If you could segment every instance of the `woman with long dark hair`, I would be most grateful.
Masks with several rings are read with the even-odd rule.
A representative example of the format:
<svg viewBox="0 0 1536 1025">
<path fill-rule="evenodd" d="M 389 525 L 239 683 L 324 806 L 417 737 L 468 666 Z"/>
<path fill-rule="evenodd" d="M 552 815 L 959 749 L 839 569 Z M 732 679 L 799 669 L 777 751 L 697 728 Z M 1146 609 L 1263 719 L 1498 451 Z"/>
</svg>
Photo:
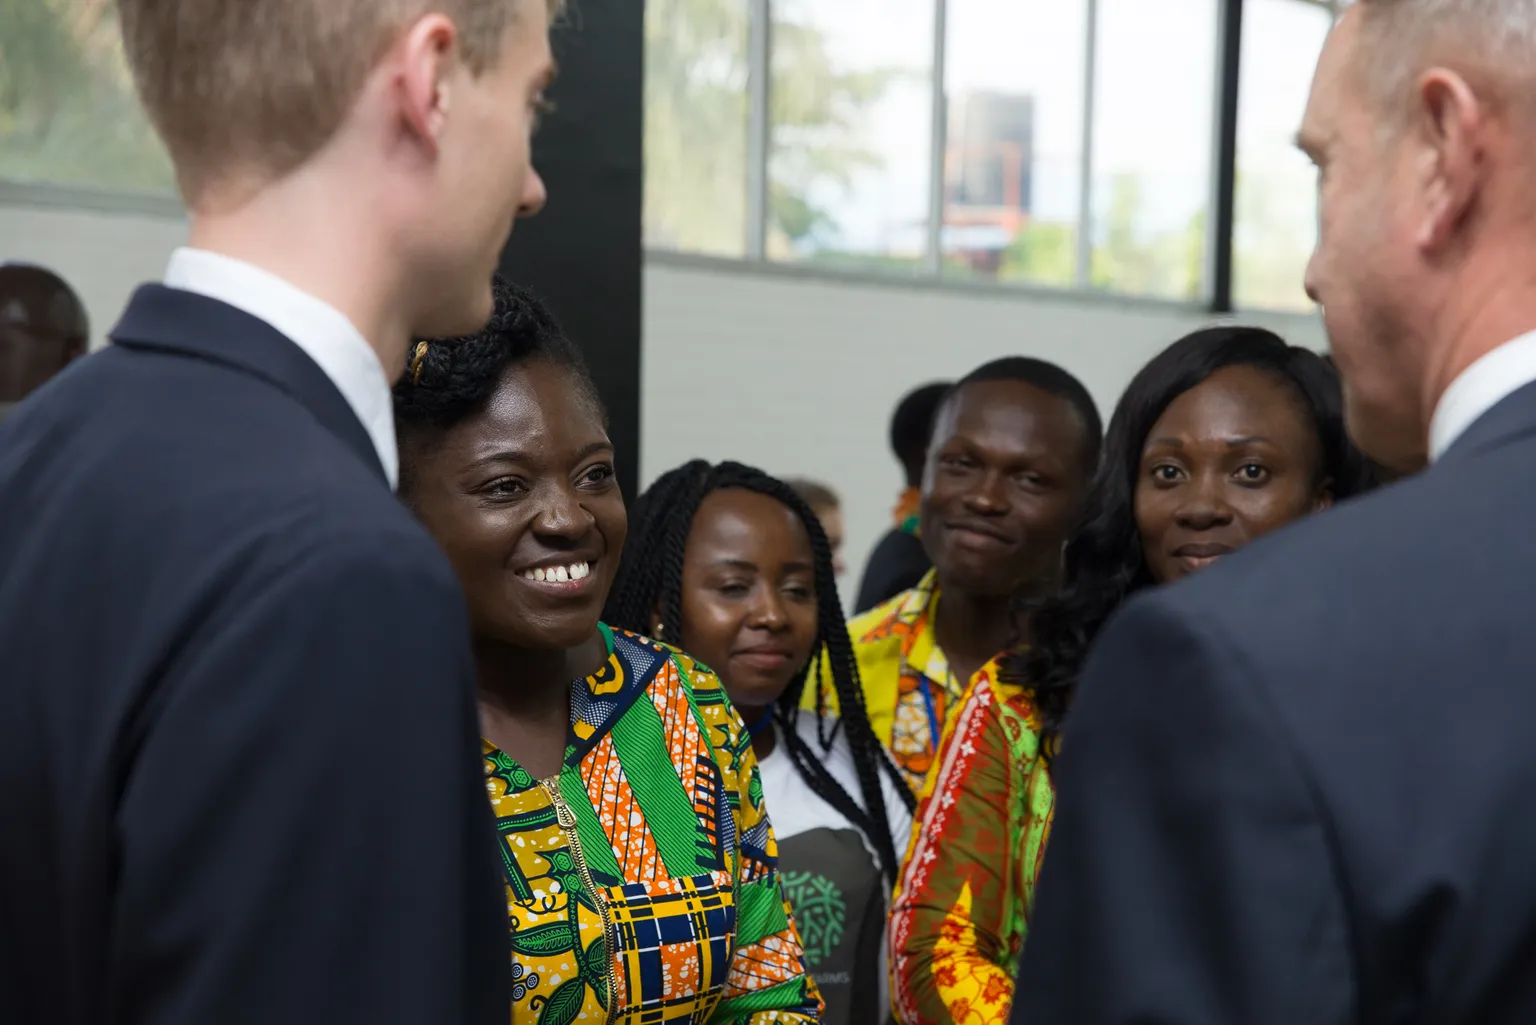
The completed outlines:
<svg viewBox="0 0 1536 1025">
<path fill-rule="evenodd" d="M 779 845 L 779 865 L 805 948 L 806 960 L 827 1004 L 823 1022 L 844 1023 L 885 1020 L 887 970 L 882 948 L 888 896 L 910 833 L 912 798 L 869 723 L 837 591 L 832 551 L 816 514 L 790 486 L 756 469 L 728 462 L 714 466 L 698 459 L 663 475 L 635 503 L 625 552 L 605 614 L 608 622 L 676 645 L 714 669 L 747 728 Z M 799 708 L 809 669 L 834 687 L 842 719 L 835 722 Z"/>
<path fill-rule="evenodd" d="M 1003 1023 L 1013 1000 L 1012 974 L 1026 935 L 1035 879 L 1047 845 L 1054 808 L 1051 759 L 1087 651 L 1106 620 L 1131 594 L 1199 570 L 1261 536 L 1371 487 L 1371 467 L 1345 436 L 1339 381 L 1319 356 L 1255 327 L 1219 327 L 1192 333 L 1157 356 L 1137 375 L 1117 406 L 1080 526 L 1064 551 L 1065 590 L 1026 609 L 1029 645 L 1004 660 L 997 678 L 973 682 L 939 748 L 938 767 L 921 798 L 914 842 L 897 892 L 891 926 L 895 1007 L 901 1022 Z"/>
</svg>

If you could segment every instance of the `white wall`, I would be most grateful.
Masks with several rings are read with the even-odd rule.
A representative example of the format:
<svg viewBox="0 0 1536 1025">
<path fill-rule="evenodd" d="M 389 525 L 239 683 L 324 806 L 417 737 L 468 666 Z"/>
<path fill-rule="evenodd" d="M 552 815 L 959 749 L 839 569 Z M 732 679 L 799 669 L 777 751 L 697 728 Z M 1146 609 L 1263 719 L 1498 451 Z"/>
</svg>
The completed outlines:
<svg viewBox="0 0 1536 1025">
<path fill-rule="evenodd" d="M 1106 415 L 1130 377 L 1154 352 L 1211 319 L 1200 311 L 1173 305 L 995 290 L 945 290 L 909 282 L 821 280 L 788 271 L 652 256 L 645 268 L 641 482 L 690 458 L 737 459 L 782 475 L 816 476 L 843 495 L 853 576 L 883 529 L 902 481 L 884 438 L 894 402 L 911 386 L 933 379 L 957 377 L 997 355 L 1028 354 L 1056 361 L 1082 378 Z M 171 250 L 186 238 L 181 219 L 147 213 L 107 213 L 0 203 L 0 260 L 24 260 L 49 266 L 72 283 L 87 305 L 96 342 L 102 341 L 136 284 L 160 277 Z M 1247 316 L 1298 343 L 1322 348 L 1323 335 L 1315 318 Z"/>
<path fill-rule="evenodd" d="M 872 545 L 885 529 L 903 479 L 885 438 L 894 403 L 911 387 L 935 379 L 952 379 L 995 357 L 1022 354 L 1055 361 L 1084 380 L 1107 421 L 1115 400 L 1140 366 L 1163 347 L 1214 318 L 1198 310 L 1174 305 L 995 290 L 956 291 L 909 283 L 818 280 L 795 273 L 655 256 L 646 266 L 641 469 L 643 483 L 689 458 L 736 459 L 780 475 L 817 477 L 841 492 L 847 529 L 850 576 L 856 578 Z M 1313 317 L 1248 315 L 1239 319 L 1274 329 L 1293 343 L 1323 349 L 1322 325 Z"/>
</svg>

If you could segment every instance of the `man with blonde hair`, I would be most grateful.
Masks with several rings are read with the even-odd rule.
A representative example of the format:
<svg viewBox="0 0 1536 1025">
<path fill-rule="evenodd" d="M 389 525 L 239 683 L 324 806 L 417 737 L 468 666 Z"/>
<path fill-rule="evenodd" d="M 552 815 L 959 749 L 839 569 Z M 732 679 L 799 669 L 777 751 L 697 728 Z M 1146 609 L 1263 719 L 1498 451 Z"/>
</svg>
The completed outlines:
<svg viewBox="0 0 1536 1025">
<path fill-rule="evenodd" d="M 0 424 L 0 1020 L 12 1025 L 227 1023 L 505 1023 L 510 1004 L 504 888 L 480 763 L 466 614 L 451 568 L 391 493 L 398 473 L 390 391 L 413 337 L 473 332 L 492 311 L 491 276 L 515 218 L 542 206 L 545 187 L 530 166 L 530 134 L 552 74 L 547 0 L 117 0 L 127 56 L 147 112 L 167 145 L 190 217 L 189 245 L 173 254 L 164 282 L 137 291 L 105 351 L 76 362 Z"/>
<path fill-rule="evenodd" d="M 1021 965 L 1014 1020 L 1032 1025 L 1342 1025 L 1345 1021 L 1506 1025 L 1536 1021 L 1536 657 L 1536 61 L 1536 0 L 1362 0 L 1344 13 L 1323 50 L 1298 142 L 1320 168 L 1320 240 L 1306 275 L 1344 378 L 1351 432 L 1378 463 L 1423 473 L 1259 542 L 1206 573 L 1133 602 L 1101 637 L 1067 723 L 1057 766 L 1058 810 Z"/>
</svg>

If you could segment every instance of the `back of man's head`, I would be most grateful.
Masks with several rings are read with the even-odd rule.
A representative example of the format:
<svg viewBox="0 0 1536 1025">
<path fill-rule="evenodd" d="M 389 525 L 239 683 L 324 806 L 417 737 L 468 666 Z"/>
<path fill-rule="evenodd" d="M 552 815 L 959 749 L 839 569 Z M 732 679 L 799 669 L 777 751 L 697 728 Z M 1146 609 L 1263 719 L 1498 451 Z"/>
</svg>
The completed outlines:
<svg viewBox="0 0 1536 1025">
<path fill-rule="evenodd" d="M 900 400 L 893 414 L 889 429 L 889 441 L 891 449 L 903 467 L 907 488 L 920 487 L 935 413 L 952 387 L 951 382 L 933 382 L 915 389 Z"/>
<path fill-rule="evenodd" d="M 1536 39 L 1536 3 L 1531 0 L 1354 0 L 1352 16 L 1360 18 L 1359 62 L 1356 68 L 1382 105 L 1383 127 L 1401 128 L 1415 110 L 1414 85 L 1420 72 L 1443 63 L 1480 80 L 1476 85 L 1497 92 L 1536 74 L 1536 57 L 1530 46 Z M 1524 98 L 1510 94 L 1506 99 L 1513 101 Z"/>
<path fill-rule="evenodd" d="M 485 323 L 493 307 L 490 282 L 516 218 L 536 212 L 545 201 L 544 185 L 531 164 L 531 135 L 554 71 L 548 24 L 560 0 L 117 0 L 127 57 L 148 114 L 167 145 L 191 219 L 191 244 L 265 268 L 338 309 L 377 347 L 388 374 L 399 374 L 410 336 L 448 337 L 472 333 Z"/>
<path fill-rule="evenodd" d="M 440 11 L 457 25 L 459 54 L 470 69 L 478 73 L 496 62 L 508 27 L 524 0 L 116 0 L 127 58 L 146 112 L 169 150 L 184 194 L 191 200 L 223 175 L 276 178 L 293 171 L 323 147 L 338 130 L 383 51 L 404 28 L 421 15 Z"/>
<path fill-rule="evenodd" d="M 1369 456 L 1402 470 L 1424 462 L 1431 418 L 1441 395 L 1461 371 L 1492 349 L 1536 326 L 1536 289 L 1528 270 L 1536 258 L 1536 0 L 1357 0 L 1341 17 L 1321 56 L 1298 141 L 1319 168 L 1319 236 L 1306 276 L 1307 292 L 1320 303 L 1345 390 L 1350 431 Z"/>
</svg>

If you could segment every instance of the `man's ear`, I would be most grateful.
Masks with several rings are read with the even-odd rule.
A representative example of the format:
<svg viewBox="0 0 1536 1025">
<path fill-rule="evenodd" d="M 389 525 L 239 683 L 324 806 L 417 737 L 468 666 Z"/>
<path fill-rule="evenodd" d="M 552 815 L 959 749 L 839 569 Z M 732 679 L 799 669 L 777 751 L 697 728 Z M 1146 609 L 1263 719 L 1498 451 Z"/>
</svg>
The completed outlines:
<svg viewBox="0 0 1536 1025">
<path fill-rule="evenodd" d="M 1423 214 L 1418 235 L 1419 246 L 1426 251 L 1441 250 L 1456 233 L 1466 219 L 1484 185 L 1487 171 L 1484 134 L 1488 115 L 1475 93 L 1462 77 L 1449 69 L 1433 68 L 1420 77 L 1416 94 L 1416 133 L 1420 154 L 1419 169 L 1423 199 Z"/>
<path fill-rule="evenodd" d="M 408 27 L 391 52 L 391 82 L 400 119 L 406 130 L 430 155 L 436 155 L 452 100 L 449 76 L 459 57 L 459 36 L 457 26 L 445 15 L 434 13 L 422 17 Z"/>
</svg>

